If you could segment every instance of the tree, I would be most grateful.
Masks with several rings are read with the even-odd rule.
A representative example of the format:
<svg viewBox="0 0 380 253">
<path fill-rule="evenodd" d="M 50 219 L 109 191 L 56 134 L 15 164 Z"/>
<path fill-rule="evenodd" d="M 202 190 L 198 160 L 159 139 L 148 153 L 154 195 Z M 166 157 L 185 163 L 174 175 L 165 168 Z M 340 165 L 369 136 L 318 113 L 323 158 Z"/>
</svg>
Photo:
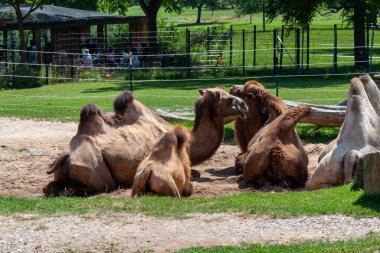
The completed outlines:
<svg viewBox="0 0 380 253">
<path fill-rule="evenodd" d="M 167 12 L 173 12 L 180 13 L 184 6 L 184 0 L 137 0 L 141 8 L 145 14 L 147 18 L 147 26 L 149 33 L 149 37 L 148 35 L 150 53 L 154 54 L 158 52 L 157 27 L 157 16 L 159 9 L 163 6 Z M 132 0 L 100 0 L 100 6 L 106 10 L 110 12 L 117 12 L 121 14 L 125 13 L 132 2 L 135 2 Z"/>
<path fill-rule="evenodd" d="M 26 55 L 26 41 L 24 27 L 24 23 L 25 19 L 29 17 L 32 13 L 42 6 L 46 1 L 44 0 L 0 0 L 0 4 L 7 5 L 11 6 L 13 8 L 17 23 L 19 33 L 20 43 L 20 50 L 21 60 L 22 64 L 27 62 Z M 27 6 L 27 11 L 23 13 L 21 9 L 21 8 Z"/>
<path fill-rule="evenodd" d="M 299 26 L 303 27 L 311 23 L 312 20 L 315 15 L 327 9 L 330 12 L 336 13 L 341 11 L 343 19 L 353 24 L 354 30 L 354 46 L 355 68 L 364 68 L 368 67 L 368 53 L 366 48 L 365 33 L 365 26 L 374 21 L 375 21 L 380 8 L 380 0 L 307 0 L 303 1 L 285 0 L 268 0 L 268 6 L 267 13 L 271 22 L 276 16 L 282 16 L 283 21 L 287 24 L 293 26 Z"/>
<path fill-rule="evenodd" d="M 120 15 L 126 13 L 131 5 L 131 2 L 129 1 L 115 1 L 103 0 L 99 0 L 97 4 L 97 7 L 99 11 L 110 13 L 116 13 Z"/>
<path fill-rule="evenodd" d="M 236 3 L 236 12 L 240 15 L 252 15 L 253 13 L 257 13 L 262 12 L 263 22 L 263 29 L 265 32 L 265 26 L 266 22 L 265 20 L 266 12 L 266 8 L 267 0 L 241 0 Z"/>
<path fill-rule="evenodd" d="M 163 5 L 167 12 L 173 12 L 180 13 L 184 5 L 183 0 L 138 0 L 141 8 L 145 14 L 147 18 L 147 25 L 149 33 L 149 43 L 150 53 L 154 54 L 158 52 L 157 28 L 157 15 L 159 10 Z"/>
<path fill-rule="evenodd" d="M 96 10 L 98 9 L 97 4 L 98 1 L 96 0 L 50 0 L 49 3 L 58 6 L 72 8 L 80 9 L 85 10 Z"/>
<path fill-rule="evenodd" d="M 202 9 L 205 7 L 210 8 L 208 9 L 214 10 L 222 6 L 222 2 L 221 4 L 218 0 L 186 0 L 185 3 L 185 5 L 190 7 L 194 9 L 196 8 L 197 10 L 197 15 L 196 24 L 200 24 L 201 22 L 201 17 Z"/>
</svg>

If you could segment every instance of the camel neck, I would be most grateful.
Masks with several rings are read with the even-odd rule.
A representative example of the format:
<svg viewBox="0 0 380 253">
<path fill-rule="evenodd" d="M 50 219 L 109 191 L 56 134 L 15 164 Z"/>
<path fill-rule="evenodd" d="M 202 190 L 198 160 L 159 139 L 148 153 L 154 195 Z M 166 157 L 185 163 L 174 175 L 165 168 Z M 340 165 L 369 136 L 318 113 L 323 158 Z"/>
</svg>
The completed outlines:
<svg viewBox="0 0 380 253">
<path fill-rule="evenodd" d="M 198 107 L 196 110 L 196 118 L 193 130 L 191 132 L 192 138 L 192 142 L 190 148 L 190 156 L 191 164 L 194 165 L 199 164 L 211 157 L 215 152 L 220 145 L 224 137 L 224 118 L 216 114 L 210 106 L 205 103 L 200 106 L 206 106 L 202 108 Z"/>
</svg>

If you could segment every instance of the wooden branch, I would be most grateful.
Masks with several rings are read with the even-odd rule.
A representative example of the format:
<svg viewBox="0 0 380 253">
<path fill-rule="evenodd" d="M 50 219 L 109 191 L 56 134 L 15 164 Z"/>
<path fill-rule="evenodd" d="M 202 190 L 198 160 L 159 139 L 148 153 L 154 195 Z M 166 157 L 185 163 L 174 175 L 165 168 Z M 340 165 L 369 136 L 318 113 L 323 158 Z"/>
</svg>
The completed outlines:
<svg viewBox="0 0 380 253">
<path fill-rule="evenodd" d="M 340 127 L 343 123 L 345 116 L 346 106 L 332 106 L 322 105 L 308 104 L 304 104 L 311 107 L 311 112 L 309 116 L 305 117 L 298 122 L 314 124 L 319 126 L 330 127 Z M 304 103 L 300 103 L 289 101 L 284 101 L 288 107 L 293 107 Z"/>
<path fill-rule="evenodd" d="M 310 115 L 300 120 L 300 122 L 314 124 L 319 126 L 328 127 L 340 127 L 343 123 L 345 115 L 346 110 L 346 106 L 333 106 L 310 104 L 305 104 L 312 108 Z M 155 113 L 166 120 L 189 121 L 195 121 L 191 118 L 182 117 L 166 112 L 160 109 L 156 109 Z M 284 101 L 288 107 L 293 107 L 304 103 L 300 103 L 289 101 Z M 233 116 L 225 119 L 225 123 L 228 123 L 234 120 Z"/>
</svg>

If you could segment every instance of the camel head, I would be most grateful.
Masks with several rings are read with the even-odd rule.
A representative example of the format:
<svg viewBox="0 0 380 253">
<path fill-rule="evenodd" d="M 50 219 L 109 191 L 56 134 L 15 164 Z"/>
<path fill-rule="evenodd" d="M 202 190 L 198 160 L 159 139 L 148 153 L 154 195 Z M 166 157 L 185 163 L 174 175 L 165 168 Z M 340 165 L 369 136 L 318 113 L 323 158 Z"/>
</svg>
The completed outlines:
<svg viewBox="0 0 380 253">
<path fill-rule="evenodd" d="M 78 133 L 81 134 L 93 135 L 101 133 L 105 133 L 106 125 L 112 125 L 113 123 L 112 119 L 111 119 L 103 114 L 102 112 L 96 105 L 92 104 L 87 104 L 81 109 L 80 116 L 80 122 L 78 128 Z"/>
<path fill-rule="evenodd" d="M 245 119 L 245 115 L 248 111 L 248 107 L 246 103 L 240 98 L 227 93 L 227 92 L 222 89 L 218 88 L 211 88 L 207 89 L 203 89 L 199 90 L 201 97 L 197 102 L 195 111 L 199 113 L 204 103 L 208 104 L 213 113 L 224 118 L 232 116 L 239 116 Z"/>
</svg>

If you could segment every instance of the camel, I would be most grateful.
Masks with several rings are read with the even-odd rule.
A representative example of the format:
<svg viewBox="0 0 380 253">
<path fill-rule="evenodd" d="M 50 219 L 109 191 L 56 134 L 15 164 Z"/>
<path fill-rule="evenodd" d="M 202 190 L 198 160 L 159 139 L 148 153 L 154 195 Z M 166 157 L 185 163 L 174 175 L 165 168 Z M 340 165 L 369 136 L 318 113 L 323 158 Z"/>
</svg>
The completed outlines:
<svg viewBox="0 0 380 253">
<path fill-rule="evenodd" d="M 94 146 L 87 149 L 73 149 L 70 144 L 70 151 L 63 154 L 58 158 L 48 173 L 63 174 L 67 175 L 68 168 L 77 167 L 72 162 L 71 156 L 76 157 L 95 157 L 92 149 L 96 149 L 97 162 L 108 168 L 114 183 L 110 185 L 101 184 L 96 186 L 88 185 L 84 182 L 80 181 L 81 190 L 73 191 L 72 195 L 90 194 L 113 189 L 117 186 L 131 186 L 139 164 L 150 154 L 159 138 L 165 133 L 173 130 L 173 126 L 156 115 L 133 97 L 132 93 L 126 92 L 116 98 L 114 105 L 115 115 L 111 118 L 113 125 L 107 127 L 106 131 L 93 136 Z M 224 138 L 224 118 L 230 116 L 244 116 L 248 108 L 243 100 L 233 96 L 218 88 L 211 88 L 199 90 L 201 96 L 196 103 L 196 114 L 194 127 L 191 133 L 191 146 L 189 152 L 190 161 L 192 165 L 198 164 L 212 156 Z M 60 194 L 67 185 L 65 180 L 55 175 L 55 183 L 44 188 L 45 194 Z M 95 162 L 82 164 L 82 175 L 92 171 Z M 85 122 L 83 117 L 80 124 L 91 126 L 92 121 Z M 77 182 L 75 176 L 79 177 L 76 173 L 74 177 L 70 177 L 71 181 Z M 87 174 L 87 177 L 96 175 Z M 88 147 L 92 144 L 85 143 Z M 54 186 L 59 185 L 59 190 Z M 80 140 L 76 145 L 80 146 Z M 109 119 L 105 117 L 104 122 Z M 74 137 L 72 141 L 78 138 Z"/>
<path fill-rule="evenodd" d="M 265 87 L 260 83 L 254 80 L 246 82 L 244 85 L 235 85 L 230 89 L 230 94 L 240 97 L 247 103 L 249 110 L 245 118 L 237 118 L 235 121 L 235 138 L 241 151 L 235 161 L 236 172 L 241 173 L 243 169 L 245 160 L 247 156 L 248 143 L 252 138 L 261 128 L 270 123 L 282 113 L 288 109 L 281 99 L 265 91 Z"/>
<path fill-rule="evenodd" d="M 49 174 L 54 173 L 54 181 L 49 183 L 42 191 L 48 195 L 58 195 L 62 193 L 69 195 L 84 195 L 99 191 L 107 191 L 116 187 L 115 183 L 104 158 L 101 153 L 100 143 L 100 139 L 105 136 L 108 131 L 112 130 L 111 126 L 114 122 L 103 114 L 99 108 L 92 104 L 88 104 L 81 109 L 80 116 L 80 121 L 77 133 L 70 142 L 69 147 L 69 151 L 64 150 L 47 172 Z"/>
<path fill-rule="evenodd" d="M 190 143 L 190 135 L 183 127 L 176 126 L 173 131 L 165 133 L 158 141 L 155 145 L 150 155 L 143 160 L 137 170 L 132 187 L 132 197 L 151 191 L 159 195 L 179 197 L 184 196 L 191 196 L 193 188 L 190 179 L 190 162 L 188 154 L 188 151 Z"/>
<path fill-rule="evenodd" d="M 368 74 L 351 80 L 351 85 L 348 96 L 346 113 L 344 121 L 336 140 L 332 141 L 322 152 L 319 158 L 319 162 L 315 171 L 312 175 L 308 184 L 309 189 L 316 189 L 340 185 L 348 183 L 352 181 L 354 170 L 354 164 L 357 158 L 371 152 L 380 150 L 380 93 L 375 83 Z"/>
<path fill-rule="evenodd" d="M 278 184 L 288 187 L 303 186 L 307 180 L 308 174 L 307 168 L 308 162 L 308 157 L 301 141 L 294 128 L 298 121 L 309 114 L 311 109 L 308 106 L 300 105 L 286 111 L 278 117 L 272 122 L 265 126 L 253 137 L 248 146 L 247 157 L 244 165 L 243 174 L 243 178 L 245 182 L 255 184 L 260 186 L 264 186 L 272 184 Z"/>
</svg>

